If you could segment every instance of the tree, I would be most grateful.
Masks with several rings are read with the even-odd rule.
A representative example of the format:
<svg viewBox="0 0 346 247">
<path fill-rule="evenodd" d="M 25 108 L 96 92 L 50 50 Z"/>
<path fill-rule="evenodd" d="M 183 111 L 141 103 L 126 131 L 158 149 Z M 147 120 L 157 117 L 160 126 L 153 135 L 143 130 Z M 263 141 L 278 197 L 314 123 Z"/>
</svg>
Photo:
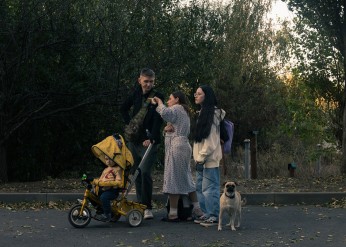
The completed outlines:
<svg viewBox="0 0 346 247">
<path fill-rule="evenodd" d="M 345 53 L 346 51 L 346 26 L 344 9 L 346 5 L 346 0 L 284 0 L 288 5 L 289 9 L 295 13 L 297 17 L 297 31 L 300 36 L 299 46 L 307 48 L 300 52 L 307 54 L 300 60 L 311 66 L 304 66 L 305 70 L 301 70 L 302 74 L 306 76 L 307 80 L 311 79 L 314 84 L 319 85 L 322 91 L 331 93 L 338 105 L 338 109 L 342 112 L 342 147 L 343 159 L 341 167 L 341 172 L 346 174 L 346 106 L 345 108 L 346 90 L 345 77 L 346 69 Z"/>
<path fill-rule="evenodd" d="M 230 1 L 225 7 L 221 6 L 219 9 L 221 23 L 219 39 L 213 60 L 216 65 L 214 82 L 221 105 L 227 112 L 227 117 L 234 120 L 237 131 L 235 133 L 235 142 L 242 142 L 245 138 L 249 138 L 253 130 L 260 130 L 261 135 L 266 130 L 272 130 L 271 127 L 277 125 L 283 104 L 282 100 L 283 84 L 277 79 L 273 70 L 270 66 L 270 58 L 275 52 L 275 45 L 274 34 L 271 29 L 270 25 L 266 23 L 265 16 L 270 8 L 271 1 L 244 1 Z"/>
<path fill-rule="evenodd" d="M 63 129 L 84 137 L 83 141 L 94 135 L 97 129 L 91 127 L 97 120 L 100 124 L 97 128 L 102 129 L 111 123 L 109 117 L 113 118 L 116 126 L 122 125 L 116 110 L 117 104 L 125 94 L 120 92 L 122 88 L 129 88 L 134 85 L 139 69 L 144 66 L 149 66 L 160 72 L 158 79 L 159 86 L 165 83 L 165 91 L 169 92 L 185 77 L 185 87 L 189 79 L 196 81 L 195 71 L 203 65 L 204 69 L 210 67 L 211 60 L 204 61 L 204 54 L 211 55 L 213 51 L 208 42 L 204 42 L 204 33 L 208 31 L 202 18 L 208 15 L 208 10 L 197 6 L 181 10 L 177 8 L 178 1 L 119 1 L 115 2 L 105 1 L 55 1 L 29 0 L 24 2 L 12 0 L 6 0 L 0 9 L 3 20 L 2 25 L 0 53 L 1 76 L 0 115 L 0 156 L 1 160 L 0 181 L 8 181 L 7 169 L 23 171 L 24 164 L 30 163 L 34 166 L 27 168 L 32 172 L 24 179 L 40 179 L 38 175 L 32 176 L 33 171 L 45 170 L 52 162 L 61 163 L 62 157 L 59 162 L 53 151 L 66 149 L 59 145 L 80 146 L 80 141 L 74 140 L 73 135 L 58 133 Z M 86 115 L 92 119 L 83 125 L 77 120 L 86 119 Z M 94 131 L 86 135 L 82 132 L 81 127 Z M 38 147 L 46 150 L 44 159 L 38 150 Z M 74 151 L 63 151 L 63 156 L 68 157 Z M 92 109 L 98 112 L 96 117 L 92 117 Z M 208 71 L 198 74 L 206 76 Z M 28 159 L 21 159 L 19 153 Z M 189 27 L 193 27 L 195 31 L 191 32 Z"/>
<path fill-rule="evenodd" d="M 2 17 L 0 39 L 1 43 L 0 50 L 0 78 L 1 82 L 0 109 L 0 181 L 8 181 L 8 152 L 15 153 L 13 149 L 9 150 L 10 139 L 20 139 L 20 136 L 16 135 L 22 129 L 29 133 L 33 122 L 38 120 L 49 121 L 49 117 L 56 116 L 66 116 L 70 112 L 89 104 L 99 103 L 107 97 L 118 98 L 106 91 L 105 87 L 95 87 L 100 80 L 91 75 L 89 71 L 94 71 L 96 62 L 92 60 L 94 53 L 97 53 L 97 46 L 91 47 L 89 42 L 89 52 L 85 53 L 87 46 L 80 41 L 85 41 L 85 30 L 80 24 L 84 19 L 80 16 L 87 7 L 83 0 L 72 3 L 64 1 L 15 1 L 7 0 L 0 7 Z M 30 140 L 39 142 L 33 131 L 31 136 L 25 135 Z M 11 167 L 14 167 L 15 160 L 11 159 Z M 40 129 L 40 133 L 50 131 Z M 42 126 L 51 125 L 43 122 Z M 55 128 L 60 129 L 57 125 L 53 124 Z M 18 144 L 11 147 L 18 148 Z M 68 123 L 66 119 L 62 122 Z"/>
<path fill-rule="evenodd" d="M 284 85 L 277 79 L 270 66 L 272 51 L 277 42 L 273 33 L 263 20 L 272 0 L 224 1 L 222 5 L 209 0 L 192 0 L 186 5 L 181 5 L 179 0 L 104 1 L 90 0 L 65 1 L 61 0 L 6 0 L 0 7 L 1 22 L 0 43 L 0 77 L 1 81 L 0 102 L 0 167 L 0 180 L 6 181 L 6 167 L 14 178 L 14 172 L 23 172 L 22 180 L 40 179 L 88 162 L 90 146 L 110 132 L 122 130 L 123 124 L 116 107 L 135 84 L 139 70 L 146 65 L 157 72 L 157 86 L 167 97 L 173 90 L 180 89 L 192 97 L 192 93 L 200 84 L 211 84 L 216 89 L 221 105 L 228 113 L 228 117 L 236 119 L 237 129 L 235 140 L 241 141 L 255 128 L 271 131 L 284 115 Z"/>
</svg>

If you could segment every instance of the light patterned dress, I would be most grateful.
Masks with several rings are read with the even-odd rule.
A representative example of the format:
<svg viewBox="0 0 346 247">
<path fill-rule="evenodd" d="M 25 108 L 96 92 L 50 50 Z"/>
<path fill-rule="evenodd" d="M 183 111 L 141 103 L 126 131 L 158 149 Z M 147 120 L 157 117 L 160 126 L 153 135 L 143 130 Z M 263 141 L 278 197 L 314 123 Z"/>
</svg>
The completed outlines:
<svg viewBox="0 0 346 247">
<path fill-rule="evenodd" d="M 166 122 L 170 122 L 174 128 L 174 132 L 169 132 L 165 133 L 165 161 L 164 176 L 163 193 L 174 194 L 187 194 L 196 190 L 192 176 L 190 162 L 192 153 L 192 149 L 188 139 L 188 136 L 190 132 L 190 118 L 182 106 L 177 104 L 171 107 L 167 107 L 163 105 L 158 106 L 156 110 Z"/>
</svg>

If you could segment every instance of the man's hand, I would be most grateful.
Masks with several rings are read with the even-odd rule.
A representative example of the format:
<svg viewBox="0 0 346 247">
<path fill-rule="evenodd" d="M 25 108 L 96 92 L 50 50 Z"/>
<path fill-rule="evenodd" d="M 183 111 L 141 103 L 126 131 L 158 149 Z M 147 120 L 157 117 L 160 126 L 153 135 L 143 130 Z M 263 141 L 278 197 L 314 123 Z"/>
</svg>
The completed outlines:
<svg viewBox="0 0 346 247">
<path fill-rule="evenodd" d="M 143 140 L 143 145 L 144 147 L 148 147 L 150 144 L 151 143 L 150 140 L 145 140 L 144 142 Z"/>
</svg>

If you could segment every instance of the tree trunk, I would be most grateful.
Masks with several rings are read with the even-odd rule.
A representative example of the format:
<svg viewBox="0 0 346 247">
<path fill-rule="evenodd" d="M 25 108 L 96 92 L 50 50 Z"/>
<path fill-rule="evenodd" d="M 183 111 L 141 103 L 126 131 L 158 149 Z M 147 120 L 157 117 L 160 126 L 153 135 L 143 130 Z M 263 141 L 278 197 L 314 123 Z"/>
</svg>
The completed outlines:
<svg viewBox="0 0 346 247">
<path fill-rule="evenodd" d="M 1 143 L 0 146 L 0 183 L 8 182 L 7 166 L 6 153 L 6 148 L 4 143 Z"/>
<path fill-rule="evenodd" d="M 346 123 L 346 110 L 345 103 L 346 89 L 344 89 L 344 98 L 343 121 L 343 129 L 342 146 L 342 157 L 341 172 L 342 174 L 346 174 L 346 127 L 345 129 Z"/>
<path fill-rule="evenodd" d="M 342 143 L 342 157 L 341 172 L 342 174 L 346 174 L 346 103 L 346 87 L 344 87 L 343 106 L 343 129 L 342 134 L 343 132 Z M 344 56 L 344 72 L 345 80 L 344 85 L 346 85 L 346 61 Z"/>
<path fill-rule="evenodd" d="M 345 80 L 344 84 L 343 103 L 343 128 L 342 147 L 342 157 L 341 172 L 342 174 L 346 174 L 346 56 L 346 26 L 345 19 L 346 21 L 346 17 L 344 14 L 344 20 L 342 29 L 343 43 L 343 50 L 342 50 L 344 69 L 344 80 Z M 344 7 L 346 7 L 346 0 L 344 0 L 343 5 L 344 3 Z"/>
</svg>

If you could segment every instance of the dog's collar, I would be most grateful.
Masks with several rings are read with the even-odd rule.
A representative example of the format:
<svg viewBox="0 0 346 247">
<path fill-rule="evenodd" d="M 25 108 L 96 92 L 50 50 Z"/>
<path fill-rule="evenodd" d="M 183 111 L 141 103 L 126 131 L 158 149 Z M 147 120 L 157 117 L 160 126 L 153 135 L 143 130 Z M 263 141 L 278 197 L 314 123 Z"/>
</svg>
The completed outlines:
<svg viewBox="0 0 346 247">
<path fill-rule="evenodd" d="M 233 199 L 235 198 L 235 193 L 232 193 L 230 197 L 227 192 L 226 194 L 225 192 L 225 194 L 228 198 Z"/>
</svg>

